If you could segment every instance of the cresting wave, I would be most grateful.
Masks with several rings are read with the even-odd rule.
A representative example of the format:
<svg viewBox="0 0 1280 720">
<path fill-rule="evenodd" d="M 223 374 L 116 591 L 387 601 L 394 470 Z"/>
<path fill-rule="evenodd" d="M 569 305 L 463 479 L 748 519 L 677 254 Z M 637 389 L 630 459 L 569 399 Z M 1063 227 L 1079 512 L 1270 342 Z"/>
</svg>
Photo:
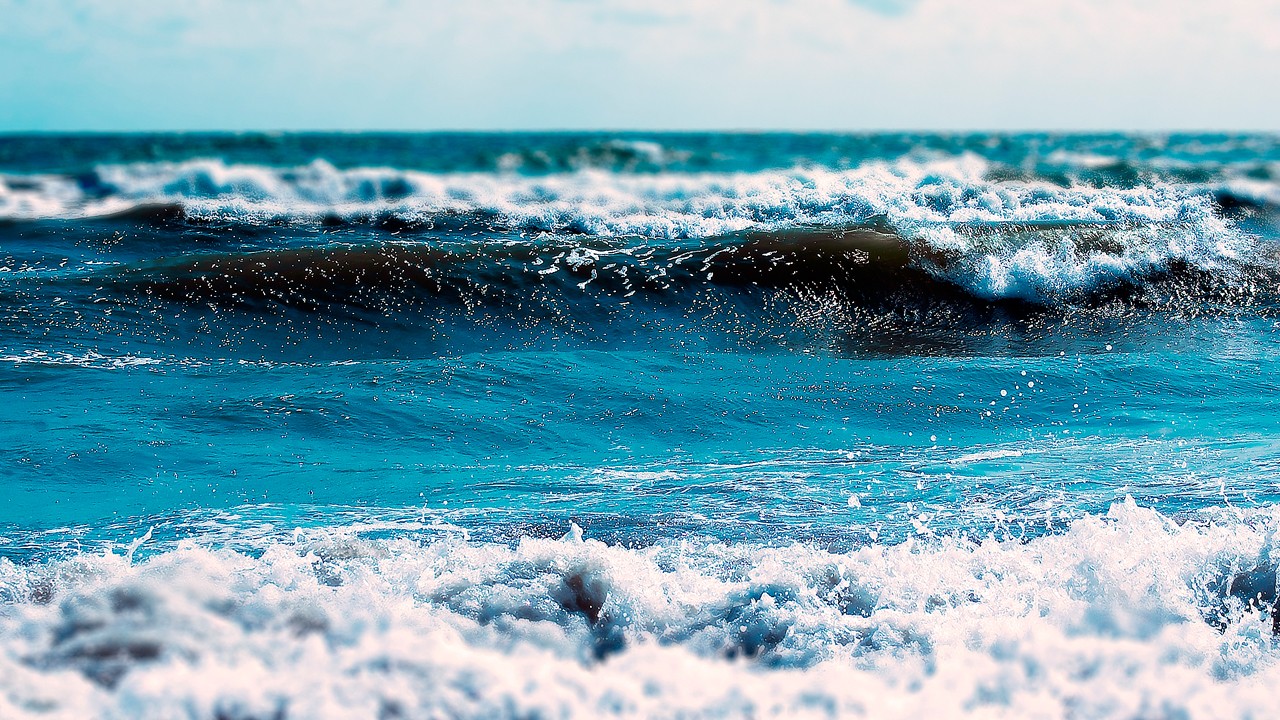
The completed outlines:
<svg viewBox="0 0 1280 720">
<path fill-rule="evenodd" d="M 973 155 L 933 161 L 871 161 L 851 170 L 807 168 L 739 173 L 631 174 L 591 171 L 533 177 L 513 174 L 436 174 L 380 168 L 338 169 L 322 161 L 286 169 L 208 161 L 102 166 L 82 178 L 50 175 L 0 178 L 0 217 L 15 222 L 101 218 L 186 227 L 371 227 L 392 236 L 437 238 L 499 233 L 586 237 L 586 253 L 595 239 L 622 240 L 633 246 L 723 243 L 746 236 L 810 234 L 815 237 L 869 229 L 898 237 L 911 266 L 953 284 L 982 300 L 1014 299 L 1051 302 L 1184 269 L 1221 276 L 1229 286 L 1241 264 L 1257 264 L 1258 241 L 1218 213 L 1212 194 L 1193 188 L 1160 184 L 1126 189 L 990 179 L 992 165 Z"/>
<path fill-rule="evenodd" d="M 80 178 L 56 175 L 5 176 L 0 191 L 0 217 L 15 220 L 104 216 L 142 206 L 177 203 L 190 218 L 242 222 L 310 222 L 395 217 L 405 222 L 429 225 L 436 216 L 481 214 L 508 228 L 553 232 L 577 232 L 608 237 L 695 238 L 799 224 L 844 225 L 884 216 L 894 226 L 969 223 L 1087 222 L 1129 224 L 1195 222 L 1213 209 L 1200 194 L 1165 185 L 1129 189 L 1061 186 L 1046 181 L 989 181 L 991 164 L 973 155 L 933 161 L 871 161 L 851 170 L 808 168 L 731 173 L 626 174 L 592 170 L 536 177 L 497 173 L 429 173 L 382 168 L 338 169 L 321 159 L 295 169 L 228 164 L 218 160 L 103 166 Z"/>
<path fill-rule="evenodd" d="M 576 526 L 560 540 L 526 537 L 511 545 L 473 541 L 439 529 L 406 526 L 300 531 L 246 553 L 186 542 L 142 557 L 149 533 L 120 553 L 84 554 L 31 566 L 0 560 L 0 636 L 0 714 L 7 718 L 330 717 L 915 717 L 927 707 L 975 717 L 1258 717 L 1274 710 L 1275 641 L 1269 611 L 1274 600 L 1277 521 L 1274 508 L 1180 525 L 1128 501 L 1074 522 L 1068 531 L 1023 542 L 1015 538 L 914 540 L 838 554 L 803 545 L 766 546 L 689 540 L 628 549 L 588 539 Z"/>
<path fill-rule="evenodd" d="M 274 304 L 310 311 L 354 309 L 385 314 L 452 304 L 469 310 L 486 307 L 552 316 L 584 303 L 597 308 L 604 297 L 623 304 L 686 305 L 697 292 L 770 293 L 772 298 L 797 302 L 819 298 L 844 307 L 875 309 L 945 306 L 960 312 L 983 312 L 986 301 L 1030 301 L 1035 305 L 1121 299 L 1131 305 L 1183 308 L 1211 300 L 1240 307 L 1273 304 L 1280 274 L 1271 257 L 1253 258 L 1253 264 L 1178 254 L 1141 236 L 1089 226 L 1015 227 L 971 238 L 987 250 L 974 255 L 909 242 L 881 228 L 818 228 L 743 234 L 694 246 L 616 243 L 568 238 L 445 243 L 395 242 L 326 245 L 250 252 L 204 253 L 107 268 L 86 279 L 129 294 L 237 308 Z M 1003 311 L 1020 311 L 1006 302 Z"/>
</svg>

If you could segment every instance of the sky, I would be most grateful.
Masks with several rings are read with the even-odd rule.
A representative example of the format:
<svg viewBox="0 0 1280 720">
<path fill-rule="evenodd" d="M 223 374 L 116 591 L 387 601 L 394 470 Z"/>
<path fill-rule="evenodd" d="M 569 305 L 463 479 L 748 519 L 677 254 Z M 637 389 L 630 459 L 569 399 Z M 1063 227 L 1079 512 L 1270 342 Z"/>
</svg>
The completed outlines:
<svg viewBox="0 0 1280 720">
<path fill-rule="evenodd" d="M 1280 0 L 805 0 L 419 0 L 0 0 L 0 131 L 284 130 L 737 129 L 848 130 L 1076 130 L 1280 130 Z"/>
</svg>

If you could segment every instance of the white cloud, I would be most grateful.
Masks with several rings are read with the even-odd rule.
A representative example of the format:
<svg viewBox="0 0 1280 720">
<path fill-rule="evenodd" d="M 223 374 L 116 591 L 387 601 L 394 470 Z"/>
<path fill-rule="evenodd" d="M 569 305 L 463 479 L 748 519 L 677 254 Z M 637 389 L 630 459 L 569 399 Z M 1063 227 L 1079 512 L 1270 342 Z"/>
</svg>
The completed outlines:
<svg viewBox="0 0 1280 720">
<path fill-rule="evenodd" d="M 861 6 L 882 14 L 892 16 L 896 16 L 904 14 L 911 10 L 917 4 L 917 0 L 850 0 L 853 4 Z"/>
</svg>

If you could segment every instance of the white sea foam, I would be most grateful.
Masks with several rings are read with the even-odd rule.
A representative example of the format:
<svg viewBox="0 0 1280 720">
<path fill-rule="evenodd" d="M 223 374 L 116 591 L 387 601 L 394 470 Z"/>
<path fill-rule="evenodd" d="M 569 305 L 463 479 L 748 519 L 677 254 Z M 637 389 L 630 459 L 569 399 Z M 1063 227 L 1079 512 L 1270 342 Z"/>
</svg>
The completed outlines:
<svg viewBox="0 0 1280 720">
<path fill-rule="evenodd" d="M 95 368 L 104 369 L 115 369 L 162 364 L 166 361 L 156 358 L 134 355 L 106 355 L 93 351 L 77 354 L 66 352 L 51 353 L 43 350 L 30 350 L 20 353 L 0 354 L 0 363 L 31 364 L 50 366 Z"/>
<path fill-rule="evenodd" d="M 965 454 L 950 461 L 953 464 L 964 464 L 1000 459 L 1021 457 L 1024 453 L 1019 450 L 1002 449 Z"/>
<path fill-rule="evenodd" d="M 1280 513 L 1181 525 L 1129 502 L 1076 522 L 1065 532 L 1024 542 L 939 540 L 866 547 L 841 555 L 810 547 L 670 541 L 639 549 L 609 546 L 570 531 L 562 540 L 526 539 L 512 546 L 450 538 L 370 540 L 351 530 L 298 534 L 296 542 L 268 544 L 255 556 L 187 544 L 132 563 L 122 554 L 87 554 L 36 566 L 0 561 L 0 627 L 0 716 L 7 718 L 670 717 L 1262 717 L 1273 711 L 1277 645 L 1268 620 L 1232 600 L 1222 605 L 1219 590 L 1235 571 L 1250 570 L 1273 552 Z M 1230 618 L 1222 631 L 1204 619 L 1221 612 Z"/>
<path fill-rule="evenodd" d="M 1211 272 L 1226 269 L 1251 247 L 1250 242 L 1215 213 L 1209 190 L 1161 185 L 1124 189 L 988 180 L 989 163 L 974 155 L 927 161 L 874 161 L 850 170 L 803 168 L 745 173 L 622 173 L 594 170 L 538 176 L 503 173 L 434 174 L 385 168 L 338 169 L 320 160 L 298 168 L 231 165 L 215 160 L 104 166 L 98 169 L 94 195 L 85 193 L 70 181 L 50 176 L 24 179 L 20 190 L 0 183 L 0 218 L 81 217 L 113 213 L 133 204 L 180 203 L 191 217 L 238 222 L 315 222 L 332 215 L 353 219 L 391 216 L 418 223 L 461 216 L 516 230 L 661 240 L 715 237 L 745 231 L 766 231 L 799 226 L 845 226 L 873 221 L 885 223 L 919 248 L 922 265 L 982 297 L 1039 299 L 1088 290 L 1102 283 L 1157 272 L 1176 262 Z"/>
</svg>

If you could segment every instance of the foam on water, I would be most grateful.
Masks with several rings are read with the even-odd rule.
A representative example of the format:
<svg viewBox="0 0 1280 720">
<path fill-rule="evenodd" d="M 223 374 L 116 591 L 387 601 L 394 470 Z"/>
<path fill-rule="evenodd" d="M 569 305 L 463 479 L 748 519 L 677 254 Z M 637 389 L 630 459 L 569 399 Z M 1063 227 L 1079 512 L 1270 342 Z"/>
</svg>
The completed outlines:
<svg viewBox="0 0 1280 720">
<path fill-rule="evenodd" d="M 1051 183 L 986 181 L 990 164 L 974 155 L 928 161 L 871 161 L 851 170 L 808 168 L 737 173 L 628 174 L 593 170 L 543 176 L 483 173 L 436 174 L 387 168 L 338 169 L 321 160 L 296 168 L 225 164 L 217 159 L 98 167 L 89 184 L 58 176 L 24 176 L 23 189 L 5 188 L 1 216 L 14 220 L 103 214 L 103 199 L 150 203 L 182 201 L 194 216 L 263 221 L 315 220 L 334 212 L 355 217 L 383 212 L 402 213 L 407 219 L 439 213 L 487 211 L 515 225 L 546 231 L 574 230 L 602 235 L 661 238 L 708 237 L 773 223 L 847 223 L 887 214 L 892 221 L 929 223 L 1080 222 L 1142 223 L 1184 221 L 1204 210 L 1195 194 L 1160 186 L 1131 189 L 1056 186 Z"/>
<path fill-rule="evenodd" d="M 298 532 L 293 542 L 269 542 L 250 555 L 188 542 L 135 560 L 138 542 L 123 553 L 81 554 L 35 566 L 0 561 L 0 637 L 0 715 L 10 718 L 341 717 L 726 717 L 909 717 L 946 707 L 956 716 L 1017 717 L 1263 716 L 1274 708 L 1271 620 L 1227 593 L 1233 576 L 1271 562 L 1280 518 L 1272 510 L 1179 524 L 1129 501 L 1075 522 L 1066 532 L 1032 539 L 943 540 L 867 546 L 842 555 L 807 546 L 669 540 L 633 549 L 593 541 L 576 527 L 560 540 L 526 537 L 514 545 L 483 543 L 448 535 L 375 539 L 359 528 Z"/>
<path fill-rule="evenodd" d="M 0 355 L 0 363 L 12 363 L 16 365 L 32 364 L 55 367 L 59 366 L 108 369 L 115 369 L 164 364 L 163 359 L 133 355 L 109 356 L 92 351 L 81 354 L 74 354 L 66 352 L 52 353 L 40 350 L 30 350 L 20 354 L 10 354 Z"/>
</svg>

